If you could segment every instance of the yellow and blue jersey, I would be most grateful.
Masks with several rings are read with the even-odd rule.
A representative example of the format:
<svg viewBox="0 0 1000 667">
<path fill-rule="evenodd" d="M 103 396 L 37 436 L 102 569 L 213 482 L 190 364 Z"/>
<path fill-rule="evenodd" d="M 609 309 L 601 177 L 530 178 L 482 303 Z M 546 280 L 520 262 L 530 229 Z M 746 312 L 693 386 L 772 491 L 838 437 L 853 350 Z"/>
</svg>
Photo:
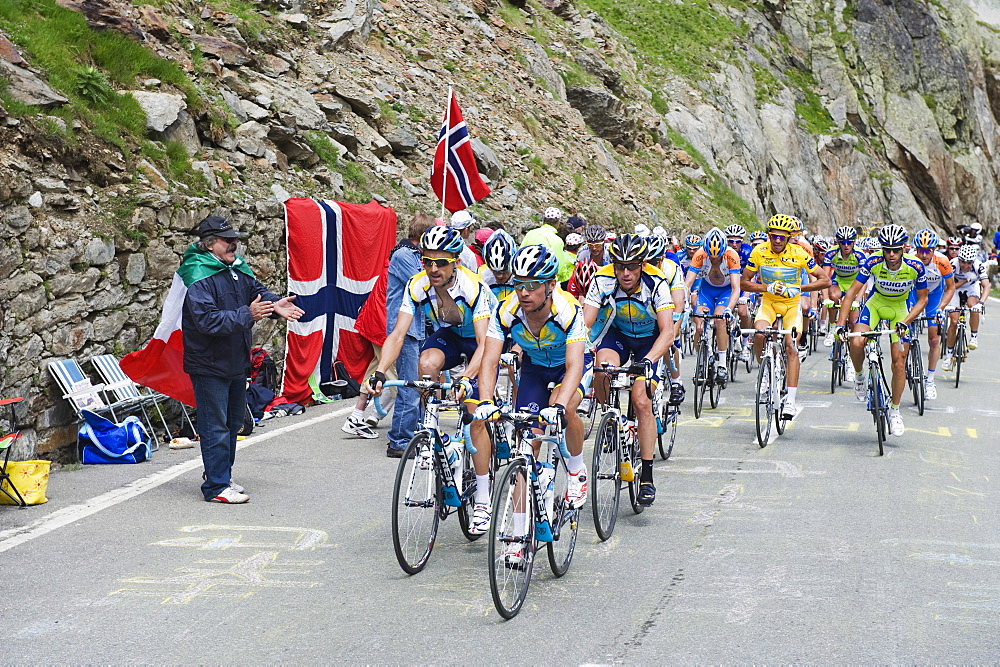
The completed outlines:
<svg viewBox="0 0 1000 667">
<path fill-rule="evenodd" d="M 609 308 L 610 324 L 629 337 L 638 338 L 656 335 L 658 331 L 657 314 L 664 310 L 674 308 L 670 290 L 684 287 L 680 272 L 669 266 L 672 275 L 669 281 L 661 270 L 645 264 L 640 277 L 640 288 L 633 294 L 626 294 L 620 287 L 614 272 L 614 265 L 609 265 L 598 270 L 593 279 L 583 304 L 598 308 L 599 313 Z"/>
<path fill-rule="evenodd" d="M 474 321 L 489 318 L 496 302 L 492 292 L 480 281 L 478 275 L 463 266 L 456 265 L 454 279 L 447 288 L 448 293 L 454 301 L 458 309 L 458 321 L 452 322 L 443 321 L 436 291 L 431 285 L 425 270 L 413 276 L 407 285 L 406 294 L 400 306 L 400 312 L 412 315 L 421 307 L 435 330 L 444 327 L 450 327 L 456 335 L 465 338 L 475 338 Z"/>
<path fill-rule="evenodd" d="M 520 347 L 534 365 L 548 367 L 565 366 L 567 344 L 586 341 L 586 333 L 583 322 L 582 310 L 574 296 L 558 288 L 552 292 L 552 300 L 549 316 L 536 335 L 531 332 L 516 295 L 510 296 L 497 306 L 490 321 L 486 336 L 502 341 L 511 340 Z"/>
</svg>

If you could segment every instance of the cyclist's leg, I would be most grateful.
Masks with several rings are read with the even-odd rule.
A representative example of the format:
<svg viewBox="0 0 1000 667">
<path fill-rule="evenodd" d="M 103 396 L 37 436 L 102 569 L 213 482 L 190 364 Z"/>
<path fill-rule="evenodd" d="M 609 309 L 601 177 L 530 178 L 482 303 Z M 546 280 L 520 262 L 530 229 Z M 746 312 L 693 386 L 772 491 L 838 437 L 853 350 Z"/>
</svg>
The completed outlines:
<svg viewBox="0 0 1000 667">
<path fill-rule="evenodd" d="M 788 392 L 787 405 L 790 408 L 795 405 L 796 396 L 801 364 L 796 345 L 797 344 L 789 334 L 785 339 L 786 352 L 788 357 L 787 368 L 787 388 Z M 800 304 L 794 303 L 786 306 L 785 312 L 779 312 L 783 318 L 783 328 L 800 331 L 805 324 Z"/>
<path fill-rule="evenodd" d="M 772 299 L 762 298 L 760 304 L 754 323 L 754 329 L 761 331 L 771 326 L 775 321 L 777 316 L 772 303 Z M 754 335 L 753 346 L 753 352 L 755 357 L 759 362 L 762 356 L 765 339 L 764 335 Z"/>
<path fill-rule="evenodd" d="M 890 337 L 890 352 L 892 372 L 891 389 L 891 408 L 898 409 L 906 383 L 906 376 L 905 367 L 907 355 L 909 348 L 909 342 L 901 339 L 894 332 Z M 897 323 L 902 321 L 906 316 L 909 310 L 906 305 L 906 301 L 897 301 L 893 303 L 884 303 L 878 307 L 880 318 L 888 321 L 890 330 L 894 330 Z"/>
<path fill-rule="evenodd" d="M 872 310 L 875 304 L 872 303 L 872 299 L 867 299 L 860 309 L 857 321 L 852 327 L 852 331 L 856 333 L 870 331 L 872 322 L 878 323 L 878 316 Z M 850 339 L 849 348 L 852 364 L 857 375 L 860 377 L 863 367 L 865 338 L 860 337 Z"/>
<path fill-rule="evenodd" d="M 929 319 L 927 323 L 928 348 L 927 359 L 927 379 L 929 383 L 934 383 L 934 375 L 940 351 L 941 340 L 940 329 L 936 319 Z M 923 315 L 929 318 L 936 318 L 940 311 L 939 307 L 944 290 L 943 284 L 928 295 L 928 302 Z"/>
<path fill-rule="evenodd" d="M 980 318 L 980 313 L 978 308 L 970 311 L 969 326 L 969 334 L 974 337 L 978 334 Z M 965 304 L 971 308 L 978 306 L 980 302 L 980 298 L 978 293 L 970 293 Z"/>
</svg>

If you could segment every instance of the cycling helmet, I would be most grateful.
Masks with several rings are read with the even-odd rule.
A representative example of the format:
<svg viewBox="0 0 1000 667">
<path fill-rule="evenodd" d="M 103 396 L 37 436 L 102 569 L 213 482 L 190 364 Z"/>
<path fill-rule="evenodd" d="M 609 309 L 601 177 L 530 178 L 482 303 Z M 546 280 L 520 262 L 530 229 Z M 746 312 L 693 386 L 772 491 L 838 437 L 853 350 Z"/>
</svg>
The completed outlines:
<svg viewBox="0 0 1000 667">
<path fill-rule="evenodd" d="M 458 230 L 454 228 L 445 226 L 433 226 L 426 230 L 421 239 L 420 245 L 422 250 L 444 251 L 458 254 L 463 250 L 464 242 Z"/>
<path fill-rule="evenodd" d="M 581 261 L 577 263 L 574 274 L 576 283 L 582 291 L 586 291 L 590 284 L 599 267 L 594 261 Z"/>
<path fill-rule="evenodd" d="M 979 249 L 972 245 L 965 245 L 959 250 L 958 257 L 960 261 L 973 262 L 979 259 Z"/>
<path fill-rule="evenodd" d="M 939 240 L 934 231 L 928 228 L 926 228 L 917 232 L 914 237 L 913 242 L 914 247 L 918 249 L 928 249 L 932 250 L 937 247 Z"/>
<path fill-rule="evenodd" d="M 975 234 L 980 234 L 983 229 L 983 225 L 978 222 L 974 222 L 969 225 Z"/>
<path fill-rule="evenodd" d="M 882 228 L 878 234 L 878 242 L 883 248 L 888 247 L 902 247 L 908 240 L 908 235 L 906 231 L 902 226 L 895 224 L 891 224 Z"/>
<path fill-rule="evenodd" d="M 958 237 L 949 237 L 947 240 L 947 245 L 952 246 L 959 246 L 963 244 L 962 238 Z"/>
<path fill-rule="evenodd" d="M 519 280 L 550 280 L 556 276 L 558 269 L 558 260 L 555 255 L 548 247 L 539 244 L 523 246 L 519 249 L 513 259 L 512 266 L 513 273 Z"/>
<path fill-rule="evenodd" d="M 663 236 L 656 235 L 654 234 L 646 239 L 648 247 L 647 260 L 663 259 L 666 244 Z"/>
<path fill-rule="evenodd" d="M 854 227 L 848 226 L 841 226 L 836 231 L 835 238 L 838 242 L 843 241 L 851 241 L 857 239 L 857 231 Z"/>
<path fill-rule="evenodd" d="M 746 235 L 746 229 L 742 225 L 736 224 L 732 224 L 725 229 L 725 235 L 728 237 L 734 237 L 739 236 L 742 240 Z"/>
<path fill-rule="evenodd" d="M 583 244 L 583 238 L 580 234 L 576 233 L 571 233 L 566 236 L 565 243 L 566 246 L 579 246 Z"/>
<path fill-rule="evenodd" d="M 624 263 L 638 261 L 643 261 L 647 258 L 648 244 L 646 239 L 640 236 L 633 234 L 623 234 L 615 239 L 610 245 L 609 252 L 614 262 Z"/>
<path fill-rule="evenodd" d="M 776 214 L 769 219 L 767 225 L 768 229 L 786 232 L 790 235 L 796 233 L 800 228 L 801 224 L 798 219 L 792 216 L 781 214 Z"/>
<path fill-rule="evenodd" d="M 727 249 L 727 243 L 725 235 L 718 228 L 714 228 L 707 233 L 703 242 L 703 248 L 708 256 L 712 258 L 716 258 L 722 256 Z"/>
<path fill-rule="evenodd" d="M 512 236 L 504 230 L 498 230 L 492 234 L 483 247 L 483 259 L 489 269 L 494 272 L 506 272 L 511 270 L 511 264 L 516 248 L 516 244 Z"/>
<path fill-rule="evenodd" d="M 685 247 L 690 248 L 697 248 L 701 246 L 702 240 L 700 236 L 695 234 L 691 234 L 685 237 L 684 242 Z"/>
<path fill-rule="evenodd" d="M 592 224 L 587 226 L 584 230 L 583 236 L 586 243 L 590 244 L 603 243 L 607 240 L 607 232 L 605 228 L 598 224 Z"/>
<path fill-rule="evenodd" d="M 751 234 L 749 239 L 752 246 L 758 243 L 767 241 L 767 233 L 763 231 L 756 231 Z"/>
<path fill-rule="evenodd" d="M 562 216 L 562 212 L 558 209 L 554 207 L 549 207 L 544 210 L 543 217 L 546 220 L 559 220 Z"/>
<path fill-rule="evenodd" d="M 825 238 L 820 237 L 816 236 L 818 237 L 814 237 L 813 243 L 812 243 L 814 250 L 820 251 L 825 253 L 830 249 L 831 245 Z"/>
</svg>

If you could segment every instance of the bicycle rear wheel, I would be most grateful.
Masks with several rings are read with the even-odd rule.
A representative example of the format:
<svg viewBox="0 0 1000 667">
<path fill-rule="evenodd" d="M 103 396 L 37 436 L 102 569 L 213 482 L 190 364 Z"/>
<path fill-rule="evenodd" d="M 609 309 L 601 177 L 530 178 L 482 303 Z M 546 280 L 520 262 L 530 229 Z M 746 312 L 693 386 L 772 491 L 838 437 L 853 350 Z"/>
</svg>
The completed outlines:
<svg viewBox="0 0 1000 667">
<path fill-rule="evenodd" d="M 432 442 L 427 431 L 417 433 L 411 440 L 400 459 L 394 486 L 391 518 L 394 550 L 399 564 L 406 573 L 412 575 L 421 571 L 427 563 L 435 542 L 439 520 L 439 511 L 442 506 L 441 485 L 434 466 Z"/>
<path fill-rule="evenodd" d="M 774 424 L 776 431 L 779 435 L 783 434 L 787 420 L 782 417 L 782 410 L 787 394 L 787 366 L 777 360 L 772 360 L 774 371 L 774 384 L 776 388 L 776 393 L 779 399 L 777 403 L 773 405 L 774 413 Z"/>
<path fill-rule="evenodd" d="M 764 448 L 768 443 L 774 414 L 772 385 L 773 381 L 773 360 L 765 355 L 761 360 L 758 374 L 756 408 L 755 417 L 757 438 L 759 447 Z"/>
<path fill-rule="evenodd" d="M 617 412 L 611 411 L 605 413 L 599 425 L 594 445 L 591 472 L 593 483 L 591 491 L 591 504 L 596 532 L 602 541 L 609 539 L 615 527 L 620 500 L 620 472 L 619 466 L 621 458 L 620 437 Z"/>
<path fill-rule="evenodd" d="M 550 518 L 552 526 L 553 540 L 547 544 L 547 554 L 551 570 L 556 577 L 561 577 L 568 571 L 575 550 L 575 546 L 578 534 L 580 509 L 572 509 L 566 501 L 566 494 L 568 478 L 565 462 L 561 457 L 557 457 L 554 466 L 554 475 L 553 484 L 554 490 L 552 514 Z"/>
<path fill-rule="evenodd" d="M 585 440 L 590 437 L 597 420 L 598 408 L 598 401 L 592 390 L 591 392 L 590 407 L 588 412 L 582 418 L 585 427 L 584 438 Z"/>
<path fill-rule="evenodd" d="M 529 586 L 534 561 L 534 547 L 535 503 L 527 469 L 527 461 L 523 458 L 515 458 L 498 476 L 493 500 L 494 514 L 490 530 L 489 549 L 489 569 L 491 594 L 497 611 L 507 620 L 517 615 L 521 608 Z"/>
<path fill-rule="evenodd" d="M 837 386 L 839 386 L 842 380 L 841 376 L 842 370 L 841 354 L 842 352 L 842 342 L 839 340 L 835 340 L 831 353 L 832 364 L 831 367 L 831 393 L 835 393 Z"/>
<path fill-rule="evenodd" d="M 722 384 L 718 381 L 716 371 L 716 365 L 712 364 L 710 367 L 710 371 L 708 377 L 708 389 L 710 404 L 713 409 L 718 407 L 722 389 Z"/>
<path fill-rule="evenodd" d="M 680 411 L 678 406 L 671 406 L 664 400 L 661 410 L 660 421 L 661 427 L 658 431 L 658 446 L 661 458 L 666 461 L 670 456 L 676 439 L 677 423 Z"/>
<path fill-rule="evenodd" d="M 631 466 L 633 471 L 633 477 L 632 481 L 628 482 L 628 486 L 631 506 L 635 514 L 641 514 L 646 506 L 639 504 L 638 499 L 640 481 L 642 466 L 642 462 L 637 441 L 633 441 L 627 447 L 623 447 L 623 458 L 627 456 L 631 462 Z"/>
</svg>

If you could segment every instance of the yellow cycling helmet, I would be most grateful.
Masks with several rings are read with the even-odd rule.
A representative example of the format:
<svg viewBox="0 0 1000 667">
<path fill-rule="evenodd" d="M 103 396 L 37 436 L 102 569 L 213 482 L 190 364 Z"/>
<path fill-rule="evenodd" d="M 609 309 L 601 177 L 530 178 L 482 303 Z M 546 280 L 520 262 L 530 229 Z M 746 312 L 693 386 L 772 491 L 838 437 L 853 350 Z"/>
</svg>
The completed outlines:
<svg viewBox="0 0 1000 667">
<path fill-rule="evenodd" d="M 778 231 L 785 232 L 790 236 L 801 229 L 799 220 L 796 217 L 782 214 L 776 214 L 769 219 L 767 225 L 768 229 Z"/>
</svg>

